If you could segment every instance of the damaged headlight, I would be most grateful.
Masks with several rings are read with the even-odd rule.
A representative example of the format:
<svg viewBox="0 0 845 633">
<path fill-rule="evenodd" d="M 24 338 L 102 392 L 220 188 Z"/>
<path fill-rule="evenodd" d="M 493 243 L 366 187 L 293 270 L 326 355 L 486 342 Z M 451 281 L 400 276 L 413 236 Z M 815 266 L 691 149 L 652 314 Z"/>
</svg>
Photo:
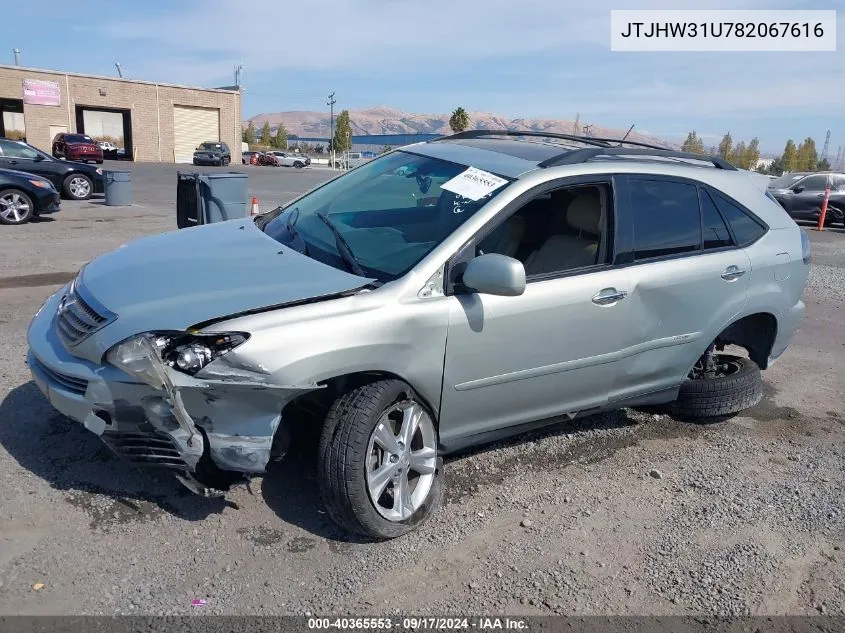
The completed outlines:
<svg viewBox="0 0 845 633">
<path fill-rule="evenodd" d="M 127 373 L 156 388 L 162 388 L 166 383 L 166 366 L 177 370 L 188 375 L 193 375 L 217 358 L 240 345 L 248 339 L 249 335 L 245 333 L 225 333 L 193 334 L 185 332 L 154 332 L 139 335 L 117 344 L 106 353 L 107 361 Z"/>
</svg>

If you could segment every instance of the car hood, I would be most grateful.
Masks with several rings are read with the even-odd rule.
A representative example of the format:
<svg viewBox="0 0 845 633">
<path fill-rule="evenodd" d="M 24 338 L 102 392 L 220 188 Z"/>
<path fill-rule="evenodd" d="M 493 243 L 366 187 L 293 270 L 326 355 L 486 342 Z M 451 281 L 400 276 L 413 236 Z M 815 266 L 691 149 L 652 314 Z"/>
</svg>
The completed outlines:
<svg viewBox="0 0 845 633">
<path fill-rule="evenodd" d="M 354 275 L 314 260 L 273 240 L 258 229 L 250 218 L 183 229 L 134 241 L 95 259 L 83 268 L 79 284 L 81 295 L 116 315 L 115 320 L 78 346 L 73 352 L 97 361 L 109 347 L 132 335 L 152 330 L 184 330 L 203 322 L 236 314 L 310 299 L 330 297 L 365 286 L 375 280 Z"/>
</svg>

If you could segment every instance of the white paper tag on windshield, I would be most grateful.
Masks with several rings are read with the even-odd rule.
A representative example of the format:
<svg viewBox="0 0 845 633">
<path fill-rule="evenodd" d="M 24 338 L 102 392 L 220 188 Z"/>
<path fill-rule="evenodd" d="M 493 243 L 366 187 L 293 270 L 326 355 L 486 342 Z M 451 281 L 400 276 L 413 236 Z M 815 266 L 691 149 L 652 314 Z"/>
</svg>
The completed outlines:
<svg viewBox="0 0 845 633">
<path fill-rule="evenodd" d="M 441 188 L 474 201 L 477 201 L 508 182 L 508 181 L 493 174 L 473 167 L 469 167 L 463 172 L 459 174 L 442 185 Z"/>
</svg>

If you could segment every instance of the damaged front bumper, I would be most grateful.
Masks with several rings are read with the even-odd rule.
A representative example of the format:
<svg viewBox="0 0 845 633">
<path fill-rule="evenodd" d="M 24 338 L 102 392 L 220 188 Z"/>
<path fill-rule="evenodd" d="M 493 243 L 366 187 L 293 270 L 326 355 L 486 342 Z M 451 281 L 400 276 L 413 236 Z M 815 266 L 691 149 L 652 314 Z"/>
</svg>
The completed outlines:
<svg viewBox="0 0 845 633">
<path fill-rule="evenodd" d="M 132 378 L 109 364 L 100 365 L 71 355 L 62 344 L 52 323 L 58 298 L 52 297 L 43 307 L 30 325 L 27 361 L 35 383 L 56 409 L 99 436 L 112 451 L 135 463 L 170 468 L 182 473 L 181 480 L 196 493 L 209 494 L 209 487 L 200 475 L 216 469 L 251 474 L 262 473 L 278 449 L 274 442 L 284 406 L 302 393 L 320 388 L 316 385 L 280 386 L 270 383 L 269 376 L 235 368 L 235 357 L 218 359 L 213 375 L 205 379 L 189 376 L 160 364 L 165 389 L 157 389 Z"/>
</svg>

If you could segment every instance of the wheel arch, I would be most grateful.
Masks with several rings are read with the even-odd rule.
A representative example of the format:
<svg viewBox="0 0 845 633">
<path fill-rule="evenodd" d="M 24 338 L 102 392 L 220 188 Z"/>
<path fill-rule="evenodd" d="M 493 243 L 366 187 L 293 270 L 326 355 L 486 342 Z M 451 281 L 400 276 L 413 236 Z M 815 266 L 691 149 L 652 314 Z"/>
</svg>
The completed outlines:
<svg viewBox="0 0 845 633">
<path fill-rule="evenodd" d="M 777 318 L 773 314 L 766 312 L 759 312 L 744 316 L 734 321 L 729 325 L 716 337 L 715 342 L 717 349 L 723 349 L 725 345 L 736 345 L 745 349 L 749 353 L 749 357 L 762 369 L 766 369 L 768 365 L 768 360 L 777 336 L 778 329 Z"/>
<path fill-rule="evenodd" d="M 322 428 L 329 409 L 334 401 L 342 394 L 352 389 L 383 380 L 400 380 L 409 386 L 431 417 L 436 429 L 439 431 L 439 419 L 438 410 L 410 380 L 399 374 L 384 370 L 362 370 L 342 374 L 318 381 L 323 388 L 308 391 L 286 403 L 281 412 L 281 418 L 275 432 L 272 453 L 278 454 L 284 452 L 293 432 L 299 430 L 309 434 L 318 434 Z"/>
</svg>

